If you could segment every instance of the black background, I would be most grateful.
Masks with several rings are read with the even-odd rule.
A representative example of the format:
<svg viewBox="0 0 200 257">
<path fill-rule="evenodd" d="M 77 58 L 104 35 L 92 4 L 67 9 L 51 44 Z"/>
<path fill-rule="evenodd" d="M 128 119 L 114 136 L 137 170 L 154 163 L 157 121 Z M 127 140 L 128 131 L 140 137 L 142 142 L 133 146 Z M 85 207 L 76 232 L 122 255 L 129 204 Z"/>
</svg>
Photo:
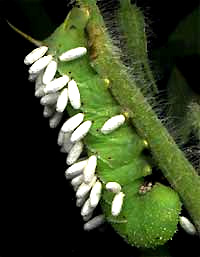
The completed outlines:
<svg viewBox="0 0 200 257">
<path fill-rule="evenodd" d="M 60 257 L 65 256 L 121 256 L 126 257 L 139 256 L 138 250 L 129 246 L 108 226 L 102 228 L 89 233 L 84 232 L 79 209 L 75 207 L 75 199 L 73 190 L 65 179 L 64 172 L 67 166 L 65 162 L 66 156 L 60 153 L 56 142 L 59 129 L 49 129 L 48 120 L 42 117 L 43 107 L 39 104 L 39 100 L 34 97 L 34 85 L 27 80 L 27 69 L 23 62 L 25 55 L 31 51 L 34 46 L 9 28 L 3 18 L 9 19 L 9 21 L 22 30 L 29 33 L 30 27 L 30 22 L 21 10 L 18 1 L 0 1 L 1 18 L 0 23 L 0 76 L 1 130 L 1 138 L 0 203 L 0 257 L 13 256 L 33 256 L 37 257 L 52 256 Z M 190 1 L 186 3 L 178 1 L 159 1 L 136 1 L 146 12 L 152 22 L 151 48 L 154 49 L 166 41 L 168 35 L 183 16 L 191 11 L 198 1 Z M 173 241 L 169 242 L 172 256 L 188 256 L 195 257 L 200 256 L 199 242 L 197 238 L 189 236 L 184 233 L 175 234 Z M 67 11 L 67 1 L 57 0 L 56 2 L 43 1 L 43 6 L 57 26 L 64 19 Z"/>
</svg>

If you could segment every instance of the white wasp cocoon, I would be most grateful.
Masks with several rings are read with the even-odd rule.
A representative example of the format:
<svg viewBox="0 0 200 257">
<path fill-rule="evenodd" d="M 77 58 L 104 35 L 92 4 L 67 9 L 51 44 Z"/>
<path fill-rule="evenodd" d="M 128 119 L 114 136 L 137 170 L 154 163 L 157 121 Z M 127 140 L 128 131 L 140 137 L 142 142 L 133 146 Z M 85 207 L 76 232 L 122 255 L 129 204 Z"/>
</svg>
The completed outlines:
<svg viewBox="0 0 200 257">
<path fill-rule="evenodd" d="M 40 47 L 39 47 L 35 49 L 31 52 L 25 57 L 24 62 L 27 65 L 29 65 L 33 63 L 39 59 L 48 51 L 48 47 L 46 46 L 42 46 Z"/>
<path fill-rule="evenodd" d="M 106 185 L 106 189 L 111 192 L 117 194 L 115 193 L 119 193 L 121 191 L 121 187 L 119 183 L 115 182 L 108 182 Z"/>
<path fill-rule="evenodd" d="M 89 193 L 92 187 L 96 181 L 97 177 L 95 175 L 92 180 L 89 184 L 85 184 L 84 182 L 80 185 L 76 193 L 76 197 L 78 198 L 82 198 Z"/>
<path fill-rule="evenodd" d="M 73 163 L 77 161 L 81 154 L 83 150 L 83 143 L 80 141 L 79 141 L 75 143 L 70 150 L 66 160 L 66 162 L 68 165 L 72 165 Z"/>
<path fill-rule="evenodd" d="M 101 132 L 104 134 L 108 134 L 110 133 L 122 125 L 125 121 L 125 119 L 124 115 L 117 115 L 110 118 L 110 119 L 105 122 L 101 129 Z"/>
<path fill-rule="evenodd" d="M 52 106 L 50 106 L 46 105 L 45 107 L 44 105 L 43 115 L 45 118 L 49 118 L 50 117 L 54 114 L 55 110 L 56 109 Z"/>
<path fill-rule="evenodd" d="M 52 56 L 50 55 L 46 56 L 45 56 L 41 58 L 34 63 L 32 65 L 29 69 L 29 72 L 30 74 L 37 73 L 44 69 L 49 63 L 52 59 Z"/>
<path fill-rule="evenodd" d="M 47 84 L 44 90 L 46 94 L 49 93 L 54 93 L 58 91 L 64 87 L 68 83 L 69 79 L 70 78 L 66 75 L 64 75 L 60 77 L 53 80 Z"/>
<path fill-rule="evenodd" d="M 44 72 L 42 81 L 43 81 L 44 84 L 47 84 L 52 81 L 56 73 L 57 69 L 57 62 L 54 60 L 52 60 L 47 66 Z"/>
<path fill-rule="evenodd" d="M 35 82 L 39 74 L 40 73 L 35 73 L 33 74 L 29 74 L 28 79 L 30 82 Z"/>
<path fill-rule="evenodd" d="M 65 133 L 64 132 L 64 137 L 63 146 L 65 150 L 66 153 L 70 153 L 69 152 L 73 146 L 74 144 L 70 141 L 71 135 L 71 133 L 69 132 Z"/>
<path fill-rule="evenodd" d="M 190 220 L 183 216 L 180 216 L 180 224 L 183 229 L 189 234 L 191 235 L 195 235 L 197 233 L 196 229 L 193 224 L 192 224 Z"/>
<path fill-rule="evenodd" d="M 90 121 L 86 121 L 84 122 L 73 132 L 70 140 L 72 141 L 70 142 L 76 142 L 80 140 L 86 136 L 86 135 L 89 131 L 92 124 L 92 122 Z"/>
<path fill-rule="evenodd" d="M 95 208 L 98 204 L 101 196 L 102 186 L 101 182 L 99 181 L 97 181 L 92 188 L 90 193 L 89 200 L 90 198 L 90 203 L 91 207 Z"/>
<path fill-rule="evenodd" d="M 81 57 L 87 53 L 87 49 L 84 47 L 76 47 L 78 48 L 71 49 L 65 52 L 59 56 L 60 61 L 70 61 Z"/>
<path fill-rule="evenodd" d="M 84 203 L 85 203 L 88 198 L 88 194 L 90 193 L 88 193 L 83 196 L 85 197 L 81 197 L 77 198 L 76 202 L 76 206 L 78 207 L 82 207 Z"/>
<path fill-rule="evenodd" d="M 44 105 L 54 105 L 57 101 L 59 94 L 60 93 L 51 93 L 53 94 L 48 94 L 43 96 L 40 101 L 41 104 Z"/>
<path fill-rule="evenodd" d="M 59 93 L 56 104 L 56 111 L 59 112 L 64 112 L 65 109 L 67 105 L 68 101 L 68 90 L 69 89 L 66 88 L 62 89 L 61 93 L 60 91 Z"/>
<path fill-rule="evenodd" d="M 65 132 L 65 133 L 67 132 L 71 132 L 75 130 L 73 129 L 76 129 L 82 122 L 84 118 L 84 114 L 83 113 L 79 113 L 75 115 L 70 118 L 65 122 L 61 128 L 61 131 Z"/>
<path fill-rule="evenodd" d="M 74 176 L 80 175 L 83 171 L 83 170 L 87 163 L 87 160 L 83 160 L 85 161 L 81 161 L 74 164 L 68 168 L 65 172 L 66 179 L 70 179 L 76 177 Z"/>
<path fill-rule="evenodd" d="M 90 199 L 87 199 L 87 200 L 84 204 L 81 210 L 81 215 L 84 216 L 88 215 L 93 212 L 94 208 L 90 205 Z"/>
<path fill-rule="evenodd" d="M 35 92 L 35 97 L 39 98 L 44 96 L 45 94 L 44 90 L 44 86 L 43 85 L 39 87 Z"/>
<path fill-rule="evenodd" d="M 93 155 L 89 157 L 88 160 L 86 167 L 85 167 L 83 172 L 84 178 L 84 182 L 87 184 L 91 182 L 94 176 L 97 164 L 97 157 L 94 155 Z"/>
<path fill-rule="evenodd" d="M 123 203 L 123 199 L 125 195 L 124 194 L 123 192 L 120 192 L 116 194 L 113 199 L 112 203 L 111 212 L 113 216 L 118 216 L 120 214 L 122 207 Z"/>
<path fill-rule="evenodd" d="M 62 118 L 63 113 L 54 112 L 56 113 L 50 118 L 49 123 L 50 128 L 56 128 L 59 124 Z"/>
<path fill-rule="evenodd" d="M 81 103 L 79 90 L 77 84 L 74 80 L 71 80 L 68 84 L 68 90 L 69 100 L 71 104 L 71 106 L 75 109 L 79 109 L 81 107 Z"/>
<path fill-rule="evenodd" d="M 62 153 L 67 153 L 64 147 L 65 146 L 61 146 L 60 151 Z"/>
<path fill-rule="evenodd" d="M 83 219 L 83 221 L 87 222 L 88 221 L 92 218 L 93 214 L 93 211 L 89 213 L 89 214 L 82 217 Z"/>
<path fill-rule="evenodd" d="M 37 76 L 35 83 L 35 91 L 42 86 L 44 86 L 42 82 L 43 72 L 42 70 L 41 72 L 40 72 L 36 74 Z M 33 75 L 35 74 L 31 74 L 29 75 Z"/>
<path fill-rule="evenodd" d="M 103 214 L 102 214 L 100 215 L 99 215 L 90 220 L 86 223 L 84 225 L 84 230 L 86 231 L 90 231 L 98 227 L 104 223 L 105 222 L 105 218 Z"/>
<path fill-rule="evenodd" d="M 64 141 L 64 132 L 60 131 L 59 131 L 57 140 L 57 144 L 60 146 L 62 146 Z"/>
<path fill-rule="evenodd" d="M 66 88 L 64 88 L 60 94 L 57 100 L 56 109 L 57 112 L 63 112 L 65 109 L 67 105 L 68 101 L 68 89 Z"/>
<path fill-rule="evenodd" d="M 79 175 L 75 177 L 71 180 L 71 184 L 74 188 L 76 192 L 77 189 L 83 181 L 83 175 L 81 175 L 83 174 Z"/>
</svg>

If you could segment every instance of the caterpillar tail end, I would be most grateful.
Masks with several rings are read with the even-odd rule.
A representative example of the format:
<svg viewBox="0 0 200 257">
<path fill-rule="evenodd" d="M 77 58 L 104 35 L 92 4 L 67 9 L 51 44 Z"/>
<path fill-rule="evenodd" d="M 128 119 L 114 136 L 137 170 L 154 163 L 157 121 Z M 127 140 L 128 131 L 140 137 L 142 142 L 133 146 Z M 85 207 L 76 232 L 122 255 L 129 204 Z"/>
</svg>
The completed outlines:
<svg viewBox="0 0 200 257">
<path fill-rule="evenodd" d="M 103 202 L 102 205 L 104 212 L 106 213 L 106 217 L 108 221 L 113 227 L 119 235 L 123 237 L 126 242 L 131 245 L 140 248 L 155 248 L 160 245 L 164 245 L 168 240 L 172 239 L 177 230 L 177 225 L 179 221 L 179 216 L 181 209 L 181 204 L 178 196 L 176 192 L 169 188 L 158 183 L 155 184 L 150 191 L 143 195 L 138 193 L 138 189 L 139 189 L 141 185 L 141 181 L 137 181 L 134 185 L 129 186 L 126 190 L 123 189 L 126 195 L 126 199 L 123 206 L 121 213 L 118 217 L 113 217 L 110 213 L 110 206 L 107 202 Z M 106 192 L 106 198 L 109 199 L 109 194 L 110 193 Z"/>
</svg>

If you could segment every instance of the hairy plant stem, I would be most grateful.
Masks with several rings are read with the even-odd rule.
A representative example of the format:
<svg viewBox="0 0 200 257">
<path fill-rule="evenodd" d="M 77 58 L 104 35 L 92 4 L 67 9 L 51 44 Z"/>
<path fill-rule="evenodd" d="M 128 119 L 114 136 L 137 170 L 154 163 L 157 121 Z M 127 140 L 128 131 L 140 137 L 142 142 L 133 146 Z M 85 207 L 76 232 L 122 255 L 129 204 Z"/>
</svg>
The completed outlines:
<svg viewBox="0 0 200 257">
<path fill-rule="evenodd" d="M 141 11 L 134 5 L 132 5 L 130 0 L 120 0 L 120 5 L 119 9 L 117 13 L 117 18 L 120 30 L 122 34 L 126 44 L 127 52 L 131 61 L 132 69 L 139 78 L 138 80 L 140 89 L 145 96 L 148 91 L 152 95 L 158 94 L 157 84 L 156 86 L 155 81 L 149 65 L 147 49 L 147 39 L 145 31 L 145 22 L 144 17 Z"/>
<path fill-rule="evenodd" d="M 113 46 L 108 34 L 107 34 L 105 25 L 95 0 L 78 0 L 78 1 L 82 8 L 87 8 L 90 13 L 90 18 L 87 25 L 87 31 L 89 39 L 90 53 L 92 64 L 100 75 L 109 79 L 111 92 L 122 108 L 128 112 L 132 123 L 136 128 L 139 134 L 147 140 L 153 156 L 156 162 L 171 185 L 179 194 L 200 235 L 200 178 L 193 167 L 185 157 L 182 151 L 178 147 L 166 129 L 157 117 L 155 113 L 144 97 L 134 81 L 130 79 L 128 74 Z"/>
</svg>

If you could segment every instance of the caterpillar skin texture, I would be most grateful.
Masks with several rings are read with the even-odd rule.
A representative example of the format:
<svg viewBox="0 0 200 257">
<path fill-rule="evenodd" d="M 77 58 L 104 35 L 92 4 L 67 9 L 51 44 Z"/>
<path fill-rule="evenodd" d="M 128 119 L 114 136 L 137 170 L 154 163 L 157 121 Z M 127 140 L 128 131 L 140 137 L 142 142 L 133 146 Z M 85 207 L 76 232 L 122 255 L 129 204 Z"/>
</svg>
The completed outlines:
<svg viewBox="0 0 200 257">
<path fill-rule="evenodd" d="M 95 70 L 91 67 L 89 55 L 87 54 L 81 58 L 68 62 L 64 62 L 58 61 L 58 70 L 59 76 L 67 75 L 76 81 L 80 92 L 81 100 L 81 106 L 79 110 L 75 110 L 67 105 L 67 111 L 70 116 L 80 112 L 84 113 L 84 120 L 88 120 L 92 121 L 92 125 L 88 134 L 83 140 L 88 156 L 97 155 L 97 175 L 99 179 L 103 184 L 101 203 L 102 209 L 106 219 L 121 236 L 130 244 L 139 247 L 155 247 L 164 243 L 172 237 L 176 230 L 181 206 L 178 195 L 170 188 L 158 183 L 155 184 L 150 191 L 145 194 L 139 194 L 139 189 L 143 185 L 145 176 L 151 174 L 151 168 L 142 152 L 146 145 L 143 139 L 139 137 L 135 130 L 127 121 L 118 129 L 107 135 L 102 134 L 100 130 L 105 122 L 113 116 L 121 114 L 123 110 L 119 106 L 110 94 L 108 87 L 108 79 L 100 77 Z M 44 42 L 49 48 L 48 55 L 53 55 L 55 59 L 68 50 L 81 46 L 89 49 L 87 36 L 85 30 L 89 17 L 89 13 L 87 10 L 74 7 L 62 25 L 48 38 Z M 106 190 L 105 185 L 111 181 L 117 182 L 121 185 L 124 195 L 124 201 L 120 215 L 116 217 L 112 216 L 111 211 L 111 204 L 114 194 Z"/>
</svg>

